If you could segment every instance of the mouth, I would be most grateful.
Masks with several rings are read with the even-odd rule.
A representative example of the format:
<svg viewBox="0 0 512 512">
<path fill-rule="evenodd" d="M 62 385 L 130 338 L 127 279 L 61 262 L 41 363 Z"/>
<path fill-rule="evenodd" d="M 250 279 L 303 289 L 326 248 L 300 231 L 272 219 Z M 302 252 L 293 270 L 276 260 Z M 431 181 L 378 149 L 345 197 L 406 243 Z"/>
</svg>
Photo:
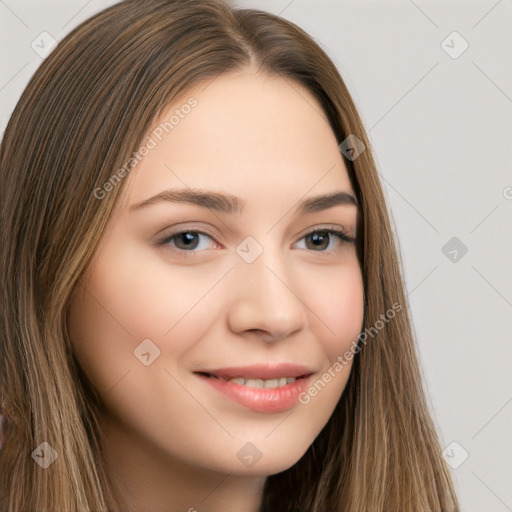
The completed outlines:
<svg viewBox="0 0 512 512">
<path fill-rule="evenodd" d="M 283 363 L 279 364 L 257 364 L 249 366 L 232 367 L 213 370 L 205 369 L 193 372 L 194 374 L 216 392 L 243 407 L 261 413 L 280 413 L 297 406 L 299 401 L 299 396 L 309 387 L 314 371 L 304 365 Z"/>
</svg>

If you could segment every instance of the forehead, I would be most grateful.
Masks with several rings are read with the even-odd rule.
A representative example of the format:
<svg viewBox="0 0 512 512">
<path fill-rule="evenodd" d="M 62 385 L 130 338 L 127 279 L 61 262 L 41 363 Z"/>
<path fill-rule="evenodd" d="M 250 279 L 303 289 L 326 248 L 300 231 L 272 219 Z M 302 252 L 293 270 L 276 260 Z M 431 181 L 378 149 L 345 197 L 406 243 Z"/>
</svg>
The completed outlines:
<svg viewBox="0 0 512 512">
<path fill-rule="evenodd" d="M 168 107 L 156 121 L 148 134 L 154 146 L 131 173 L 127 196 L 127 204 L 132 205 L 167 188 L 186 187 L 224 190 L 248 199 L 260 195 L 268 200 L 286 191 L 287 195 L 300 197 L 312 189 L 312 193 L 320 193 L 334 189 L 351 191 L 348 174 L 329 123 L 319 103 L 307 89 L 288 78 L 280 76 L 268 76 L 248 69 L 216 77 L 208 83 L 194 87 Z"/>
</svg>

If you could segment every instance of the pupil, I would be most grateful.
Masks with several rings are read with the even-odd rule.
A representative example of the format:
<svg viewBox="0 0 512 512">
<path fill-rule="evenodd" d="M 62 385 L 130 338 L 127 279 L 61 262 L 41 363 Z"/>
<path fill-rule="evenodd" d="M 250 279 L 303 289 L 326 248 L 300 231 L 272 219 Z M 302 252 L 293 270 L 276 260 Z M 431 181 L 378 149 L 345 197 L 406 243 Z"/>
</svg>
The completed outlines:
<svg viewBox="0 0 512 512">
<path fill-rule="evenodd" d="M 315 233 L 311 235 L 310 235 L 314 245 L 315 248 L 321 247 L 322 243 L 323 242 L 328 241 L 327 233 L 325 232 L 318 232 L 323 234 L 319 234 Z"/>
<path fill-rule="evenodd" d="M 181 233 L 178 238 L 179 243 L 184 242 L 184 247 L 189 249 L 191 248 L 193 249 L 197 247 L 197 240 L 195 240 L 196 244 L 194 246 L 194 237 L 197 237 L 197 233 L 193 233 L 188 232 L 184 233 Z"/>
</svg>

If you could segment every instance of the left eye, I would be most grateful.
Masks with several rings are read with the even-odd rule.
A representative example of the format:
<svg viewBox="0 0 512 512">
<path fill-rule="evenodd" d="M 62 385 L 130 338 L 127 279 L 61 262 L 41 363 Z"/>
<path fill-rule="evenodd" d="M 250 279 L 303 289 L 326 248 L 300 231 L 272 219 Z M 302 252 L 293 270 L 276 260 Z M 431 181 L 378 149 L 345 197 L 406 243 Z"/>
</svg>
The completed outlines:
<svg viewBox="0 0 512 512">
<path fill-rule="evenodd" d="M 344 231 L 332 229 L 318 229 L 305 234 L 297 243 L 305 240 L 305 246 L 298 248 L 312 250 L 316 252 L 325 252 L 333 249 L 336 241 L 340 244 L 344 242 L 353 242 L 354 238 L 348 236 Z M 179 251 L 192 253 L 209 248 L 207 243 L 201 246 L 201 238 L 203 238 L 203 243 L 207 239 L 214 241 L 213 237 L 205 233 L 199 231 L 187 230 L 167 236 L 156 243 L 160 246 L 170 246 Z"/>
<path fill-rule="evenodd" d="M 350 242 L 355 241 L 344 232 L 340 230 L 328 229 L 321 229 L 307 233 L 301 240 L 311 241 L 311 244 L 306 243 L 306 249 L 311 249 L 317 252 L 326 252 L 327 249 L 333 249 L 331 242 L 337 241 L 340 244 L 344 242 Z M 319 251 L 316 249 L 322 249 Z"/>
</svg>

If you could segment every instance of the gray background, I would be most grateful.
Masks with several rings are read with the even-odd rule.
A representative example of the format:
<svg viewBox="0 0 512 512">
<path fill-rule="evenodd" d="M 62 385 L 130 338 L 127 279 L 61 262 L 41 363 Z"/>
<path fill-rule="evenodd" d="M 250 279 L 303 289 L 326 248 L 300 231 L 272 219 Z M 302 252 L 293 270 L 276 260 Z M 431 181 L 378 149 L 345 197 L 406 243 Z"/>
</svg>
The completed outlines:
<svg viewBox="0 0 512 512">
<path fill-rule="evenodd" d="M 238 0 L 238 6 L 257 7 L 283 16 L 307 30 L 324 48 L 337 65 L 358 106 L 371 141 L 399 239 L 422 370 L 429 401 L 464 512 L 512 512 L 512 446 L 510 440 L 512 420 L 512 337 L 510 332 L 512 313 L 512 168 L 510 151 L 512 136 L 512 0 L 430 2 L 425 0 L 381 1 L 360 1 Z M 0 0 L 0 131 L 4 128 L 21 92 L 42 59 L 31 46 L 47 47 L 46 31 L 58 41 L 84 19 L 114 2 L 94 0 L 39 1 Z M 459 55 L 466 40 L 470 47 Z M 456 30 L 463 39 L 451 34 Z"/>
</svg>

